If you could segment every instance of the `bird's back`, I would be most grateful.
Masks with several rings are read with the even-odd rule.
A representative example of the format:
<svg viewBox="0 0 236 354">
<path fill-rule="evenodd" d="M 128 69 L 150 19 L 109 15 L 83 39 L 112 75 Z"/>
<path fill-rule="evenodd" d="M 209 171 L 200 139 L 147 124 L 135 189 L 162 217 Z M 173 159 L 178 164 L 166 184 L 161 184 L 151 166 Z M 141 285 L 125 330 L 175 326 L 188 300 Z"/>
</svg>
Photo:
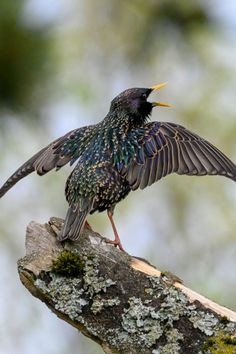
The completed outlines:
<svg viewBox="0 0 236 354">
<path fill-rule="evenodd" d="M 78 162 L 75 168 L 72 172 L 67 181 L 66 188 L 66 196 L 69 203 L 74 203 L 84 198 L 94 198 L 94 203 L 92 212 L 96 210 L 102 211 L 107 209 L 125 197 L 129 193 L 130 189 L 129 184 L 119 172 L 114 164 L 114 153 L 112 137 L 110 133 L 106 130 L 100 129 L 87 145 Z"/>
</svg>

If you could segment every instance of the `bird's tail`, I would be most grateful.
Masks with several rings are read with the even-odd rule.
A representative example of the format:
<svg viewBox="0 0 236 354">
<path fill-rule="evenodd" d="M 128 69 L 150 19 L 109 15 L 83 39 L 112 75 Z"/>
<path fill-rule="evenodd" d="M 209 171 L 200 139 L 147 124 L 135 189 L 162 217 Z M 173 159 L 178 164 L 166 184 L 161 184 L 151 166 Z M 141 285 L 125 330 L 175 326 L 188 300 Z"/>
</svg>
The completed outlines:
<svg viewBox="0 0 236 354">
<path fill-rule="evenodd" d="M 79 208 L 79 204 L 77 203 L 73 203 L 68 209 L 65 221 L 63 228 L 61 232 L 58 236 L 58 240 L 61 241 L 68 239 L 75 241 L 78 240 L 85 223 L 86 219 L 87 216 L 90 210 L 89 206 L 85 209 L 81 211 Z"/>
</svg>

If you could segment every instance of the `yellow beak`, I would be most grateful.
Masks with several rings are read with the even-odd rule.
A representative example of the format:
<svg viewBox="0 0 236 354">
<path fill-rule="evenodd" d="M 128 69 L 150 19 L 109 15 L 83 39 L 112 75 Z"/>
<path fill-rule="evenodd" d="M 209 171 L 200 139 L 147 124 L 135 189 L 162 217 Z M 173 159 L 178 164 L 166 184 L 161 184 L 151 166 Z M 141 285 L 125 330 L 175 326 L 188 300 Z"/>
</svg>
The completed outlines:
<svg viewBox="0 0 236 354">
<path fill-rule="evenodd" d="M 152 106 L 155 107 L 155 106 L 168 107 L 173 107 L 171 106 L 173 105 L 162 102 L 152 102 Z"/>
<path fill-rule="evenodd" d="M 152 102 L 152 105 L 153 107 L 158 106 L 167 107 L 171 107 L 171 105 L 163 102 Z M 149 88 L 152 90 L 155 91 L 159 90 L 165 86 L 166 86 L 167 83 L 160 83 L 162 84 L 155 85 Z"/>
<path fill-rule="evenodd" d="M 149 88 L 154 91 L 159 90 L 168 84 L 166 83 L 160 83 L 162 84 L 155 85 L 151 87 Z"/>
</svg>

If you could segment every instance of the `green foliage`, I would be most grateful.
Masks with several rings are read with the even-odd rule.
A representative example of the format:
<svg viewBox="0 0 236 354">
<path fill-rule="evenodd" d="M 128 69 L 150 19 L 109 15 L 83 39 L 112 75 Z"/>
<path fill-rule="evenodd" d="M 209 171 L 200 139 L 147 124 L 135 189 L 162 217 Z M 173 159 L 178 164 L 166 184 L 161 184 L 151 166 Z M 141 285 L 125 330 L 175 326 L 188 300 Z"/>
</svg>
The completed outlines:
<svg viewBox="0 0 236 354">
<path fill-rule="evenodd" d="M 31 28 L 22 21 L 22 12 L 25 1 L 1 0 L 0 23 L 0 78 L 0 104 L 2 108 L 20 111 L 24 111 L 33 106 L 35 111 L 40 105 L 42 92 L 38 87 L 43 84 L 50 73 L 48 69 L 49 51 L 49 39 L 47 36 L 47 28 Z"/>
<path fill-rule="evenodd" d="M 63 250 L 65 251 L 61 252 L 57 259 L 53 261 L 52 267 L 51 270 L 52 272 L 63 276 L 70 276 L 72 277 L 77 275 L 80 274 L 84 267 L 84 263 L 81 259 L 79 255 L 77 253 L 68 251 L 69 250 Z"/>
<path fill-rule="evenodd" d="M 203 353 L 212 354 L 235 354 L 236 352 L 236 339 L 222 333 L 219 334 L 219 335 L 209 338 L 204 345 L 203 349 Z"/>
<path fill-rule="evenodd" d="M 84 5 L 86 22 L 85 21 L 84 31 L 90 38 L 89 44 L 86 37 L 82 36 L 80 46 L 91 46 L 91 50 L 95 50 L 98 54 L 102 56 L 103 60 L 107 60 L 107 53 L 110 53 L 109 60 L 114 56 L 123 56 L 126 65 L 131 65 L 130 70 L 136 65 L 143 65 L 145 59 L 147 65 L 158 56 L 162 56 L 165 50 L 171 47 L 175 38 L 179 43 L 178 50 L 182 50 L 185 45 L 192 46 L 192 40 L 191 36 L 199 28 L 203 29 L 207 31 L 212 23 L 212 19 L 208 14 L 208 8 L 200 1 L 189 0 L 189 1 L 168 0 L 156 1 L 145 1 L 137 0 L 129 2 L 117 0 L 113 1 L 105 0 L 96 3 L 90 0 Z"/>
</svg>

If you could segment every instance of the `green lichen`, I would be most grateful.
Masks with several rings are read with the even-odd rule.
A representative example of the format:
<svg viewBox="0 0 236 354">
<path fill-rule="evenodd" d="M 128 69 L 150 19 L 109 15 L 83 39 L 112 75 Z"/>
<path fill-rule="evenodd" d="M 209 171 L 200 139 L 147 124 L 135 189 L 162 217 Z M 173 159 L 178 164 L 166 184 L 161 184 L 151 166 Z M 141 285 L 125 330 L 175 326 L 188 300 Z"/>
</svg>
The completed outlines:
<svg viewBox="0 0 236 354">
<path fill-rule="evenodd" d="M 101 311 L 103 308 L 111 306 L 118 305 L 120 299 L 116 298 L 101 299 L 99 304 L 99 292 L 106 293 L 108 287 L 109 287 L 116 283 L 110 279 L 105 277 L 99 276 L 99 260 L 94 256 L 72 252 L 65 249 L 53 263 L 51 271 L 46 274 L 46 276 L 39 278 L 35 281 L 35 284 L 45 295 L 50 297 L 53 301 L 55 309 L 67 315 L 71 320 L 75 320 L 82 323 L 83 319 L 81 315 L 84 306 L 86 306 L 93 300 L 92 311 L 97 312 Z M 97 332 L 91 328 L 91 333 Z"/>
<path fill-rule="evenodd" d="M 145 288 L 144 290 L 145 294 L 149 295 L 147 294 L 152 295 L 153 295 L 153 289 L 151 288 Z"/>
<path fill-rule="evenodd" d="M 208 339 L 204 345 L 203 349 L 203 353 L 210 354 L 236 354 L 236 339 L 224 334 L 225 333 L 220 333 L 216 336 L 212 337 Z"/>
<path fill-rule="evenodd" d="M 156 343 L 156 341 L 160 338 L 163 333 L 163 329 L 162 329 L 160 324 L 157 320 L 158 316 L 158 311 L 155 311 L 155 308 L 151 306 L 147 306 L 143 304 L 140 298 L 131 297 L 128 302 L 129 304 L 129 308 L 124 310 L 124 314 L 122 316 L 122 326 L 125 331 L 132 337 L 139 338 L 142 344 L 149 348 Z"/>
<path fill-rule="evenodd" d="M 178 330 L 173 328 L 173 329 L 166 331 L 165 334 L 166 339 L 167 343 L 163 346 L 160 346 L 158 350 L 158 353 L 161 354 L 174 354 L 179 353 L 179 352 L 181 348 L 179 344 L 184 338 L 184 336 Z M 153 354 L 155 353 L 154 351 Z"/>
<path fill-rule="evenodd" d="M 51 280 L 49 284 L 45 284 L 44 280 L 38 279 L 35 281 L 35 285 L 46 295 L 50 296 L 51 299 L 53 299 L 54 307 L 57 310 L 67 315 L 71 320 L 77 320 L 78 315 L 82 313 L 83 307 L 87 305 L 88 301 L 86 298 L 84 290 L 81 286 L 81 280 L 76 278 L 59 276 L 55 274 L 51 273 Z"/>
<path fill-rule="evenodd" d="M 148 277 L 149 281 L 145 283 L 145 287 L 140 287 L 140 294 L 135 287 L 134 295 L 128 298 L 125 292 L 119 287 L 112 289 L 108 289 L 120 282 L 113 271 L 104 273 L 101 267 L 99 256 L 93 256 L 87 255 L 85 250 L 79 253 L 64 250 L 53 265 L 52 270 L 35 282 L 36 286 L 50 299 L 52 307 L 66 315 L 72 320 L 84 325 L 88 333 L 99 338 L 105 335 L 107 343 L 115 348 L 119 348 L 120 352 L 128 354 L 135 352 L 136 348 L 143 348 L 142 353 L 165 354 L 177 354 L 183 353 L 184 343 L 184 334 L 182 326 L 178 326 L 179 320 L 188 321 L 189 330 L 196 328 L 201 332 L 198 340 L 204 340 L 206 335 L 211 336 L 224 329 L 228 336 L 223 336 L 225 341 L 221 340 L 221 345 L 236 348 L 229 335 L 235 331 L 235 325 L 227 324 L 225 319 L 216 317 L 209 311 L 201 311 L 196 303 L 190 303 L 186 295 L 179 289 L 171 285 L 167 287 L 165 279 L 158 277 Z M 114 319 L 114 329 L 111 321 L 109 327 L 99 325 L 99 320 L 91 321 L 91 314 L 99 314 L 103 311 L 107 311 L 106 313 Z M 208 342 L 208 348 L 201 354 L 215 354 L 224 353 L 219 351 L 210 352 L 216 348 L 218 341 Z M 121 290 L 124 295 L 121 299 L 119 295 Z M 236 350 L 225 353 L 236 354 Z M 116 327 L 118 319 L 120 327 Z M 73 269 L 78 272 L 73 274 Z M 126 347 L 131 348 L 128 352 Z M 74 278 L 74 274 L 79 276 Z M 113 309 L 114 305 L 118 308 Z"/>
<path fill-rule="evenodd" d="M 109 278 L 105 278 L 99 275 L 98 263 L 98 259 L 94 257 L 93 261 L 92 261 L 86 257 L 87 259 L 84 266 L 84 277 L 83 275 L 84 288 L 86 291 L 90 296 L 92 298 L 94 294 L 97 294 L 102 291 L 105 292 L 107 288 L 111 286 L 116 284 L 117 283 Z"/>
<path fill-rule="evenodd" d="M 96 314 L 102 311 L 104 308 L 116 306 L 120 304 L 120 301 L 118 297 L 107 299 L 105 299 L 98 295 L 99 296 L 96 296 L 92 303 L 91 310 L 94 314 Z"/>
<path fill-rule="evenodd" d="M 72 276 L 72 277 L 76 276 L 80 274 L 84 267 L 84 263 L 78 253 L 69 251 L 68 250 L 64 250 L 64 251 L 60 253 L 57 259 L 53 261 L 51 269 L 52 273 L 53 273 L 64 276 Z"/>
<path fill-rule="evenodd" d="M 178 353 L 180 349 L 179 342 L 183 339 L 183 335 L 175 328 L 171 327 L 175 318 L 176 320 L 184 311 L 179 308 L 174 305 L 173 298 L 169 297 L 166 297 L 165 302 L 162 303 L 160 309 L 157 309 L 151 306 L 147 306 L 140 298 L 131 297 L 128 302 L 129 304 L 129 308 L 125 310 L 122 316 L 122 327 L 130 336 L 134 340 L 138 340 L 147 348 L 153 347 L 157 342 L 160 337 L 165 336 L 166 344 L 157 350 L 153 349 L 153 353 L 165 354 Z M 181 299 L 179 298 L 181 304 L 181 301 L 185 302 L 185 299 Z M 183 309 L 183 302 L 182 307 Z"/>
<path fill-rule="evenodd" d="M 219 322 L 218 318 L 216 317 L 211 313 L 206 312 L 202 311 L 192 311 L 191 315 L 190 315 L 189 319 L 193 324 L 194 328 L 197 328 L 207 335 L 210 336 L 212 336 L 217 328 L 217 326 Z"/>
<path fill-rule="evenodd" d="M 158 290 L 162 291 L 164 288 L 163 283 L 161 277 L 152 276 L 148 276 L 146 277 L 150 280 L 151 286 L 150 290 Z"/>
<path fill-rule="evenodd" d="M 165 288 L 162 293 L 166 295 L 166 296 L 162 303 L 161 302 L 161 307 L 159 311 L 159 315 L 162 319 L 166 321 L 168 325 L 172 326 L 174 321 L 178 321 L 180 317 L 185 315 L 187 302 L 188 302 L 187 296 L 177 289 L 173 287 L 170 288 Z"/>
</svg>

